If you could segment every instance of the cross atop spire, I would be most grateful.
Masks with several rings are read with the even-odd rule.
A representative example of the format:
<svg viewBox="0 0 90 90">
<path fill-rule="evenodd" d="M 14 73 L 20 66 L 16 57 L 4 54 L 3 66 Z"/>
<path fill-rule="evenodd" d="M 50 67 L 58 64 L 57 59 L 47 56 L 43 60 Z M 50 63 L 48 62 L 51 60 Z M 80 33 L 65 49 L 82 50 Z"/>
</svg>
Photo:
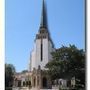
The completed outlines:
<svg viewBox="0 0 90 90">
<path fill-rule="evenodd" d="M 43 28 L 41 27 L 46 28 L 47 28 L 47 16 L 45 4 L 45 0 L 43 0 L 42 9 L 41 21 L 40 28 Z"/>
</svg>

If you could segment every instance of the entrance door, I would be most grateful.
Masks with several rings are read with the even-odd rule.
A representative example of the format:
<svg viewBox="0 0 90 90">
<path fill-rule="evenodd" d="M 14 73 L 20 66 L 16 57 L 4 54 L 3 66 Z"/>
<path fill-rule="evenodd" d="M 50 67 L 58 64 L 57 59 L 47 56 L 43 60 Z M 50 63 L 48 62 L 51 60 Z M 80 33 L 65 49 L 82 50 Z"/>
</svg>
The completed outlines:
<svg viewBox="0 0 90 90">
<path fill-rule="evenodd" d="M 43 81 L 43 88 L 47 88 L 47 80 L 44 76 Z"/>
</svg>

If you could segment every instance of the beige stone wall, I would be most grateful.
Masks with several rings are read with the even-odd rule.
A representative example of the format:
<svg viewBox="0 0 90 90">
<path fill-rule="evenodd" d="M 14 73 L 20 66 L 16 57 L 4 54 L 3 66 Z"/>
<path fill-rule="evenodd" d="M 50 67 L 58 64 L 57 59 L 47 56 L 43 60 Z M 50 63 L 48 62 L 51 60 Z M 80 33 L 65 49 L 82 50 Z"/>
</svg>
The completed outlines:
<svg viewBox="0 0 90 90">
<path fill-rule="evenodd" d="M 29 87 L 29 86 L 33 88 L 41 89 L 46 88 L 51 88 L 51 82 L 50 77 L 51 76 L 47 75 L 46 71 L 41 70 L 40 67 L 38 69 L 34 69 L 32 72 L 28 72 L 27 74 L 27 72 L 23 74 L 18 74 L 15 76 L 14 85 L 13 86 L 15 87 L 19 87 L 18 84 L 19 81 L 21 81 L 21 83 L 20 87 Z M 27 85 L 27 81 L 28 83 L 30 80 L 31 84 L 32 85 Z M 23 84 L 24 82 L 25 84 L 26 85 Z"/>
<path fill-rule="evenodd" d="M 40 89 L 47 88 L 51 88 L 51 82 L 50 77 L 45 73 L 46 72 L 39 69 L 38 70 L 34 69 L 32 73 L 31 79 L 32 77 L 31 82 L 32 87 Z M 45 82 L 46 86 L 45 88 L 43 85 L 43 81 L 44 77 L 46 80 L 46 84 Z"/>
</svg>

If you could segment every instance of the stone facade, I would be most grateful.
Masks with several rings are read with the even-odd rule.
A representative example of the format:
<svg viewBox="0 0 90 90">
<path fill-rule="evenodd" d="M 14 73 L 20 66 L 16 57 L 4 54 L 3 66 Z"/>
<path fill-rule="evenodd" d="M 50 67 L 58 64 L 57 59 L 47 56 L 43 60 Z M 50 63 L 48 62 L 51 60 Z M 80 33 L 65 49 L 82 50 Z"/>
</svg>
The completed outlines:
<svg viewBox="0 0 90 90">
<path fill-rule="evenodd" d="M 32 73 L 32 74 L 31 78 L 32 76 L 31 83 L 33 88 L 42 89 L 50 89 L 51 87 L 51 81 L 49 75 L 46 73 L 47 72 L 40 69 L 36 70 L 35 68 Z"/>
<path fill-rule="evenodd" d="M 46 71 L 42 70 L 39 68 L 37 70 L 34 68 L 32 72 L 28 72 L 21 74 L 19 74 L 15 75 L 14 84 L 13 88 L 14 87 L 23 87 L 36 88 L 39 90 L 42 89 L 49 89 L 53 86 L 51 86 L 51 81 L 50 77 L 47 73 Z"/>
<path fill-rule="evenodd" d="M 48 32 L 47 17 L 46 10 L 44 0 L 43 0 L 42 13 L 41 18 L 41 22 L 39 30 L 37 34 L 36 35 L 35 41 L 34 44 L 34 48 L 31 53 L 30 55 L 29 72 L 24 73 L 20 73 L 16 75 L 15 74 L 14 87 L 27 87 L 41 89 L 50 89 L 51 87 L 51 81 L 50 77 L 47 73 L 45 67 L 45 66 L 51 59 L 52 61 L 52 57 L 51 52 L 52 52 L 56 49 L 54 49 L 54 45 L 51 38 L 49 31 Z"/>
<path fill-rule="evenodd" d="M 65 88 L 70 87 L 72 86 L 74 89 L 75 85 L 75 78 L 73 78 L 69 80 L 65 79 L 61 79 L 55 80 L 54 83 L 52 83 L 53 81 L 51 81 L 50 77 L 47 73 L 47 71 L 45 67 L 46 64 L 52 60 L 52 57 L 51 52 L 54 52 L 55 50 L 54 45 L 49 32 L 48 30 L 47 19 L 46 11 L 44 3 L 44 0 L 43 1 L 43 5 L 41 18 L 41 22 L 39 30 L 37 34 L 36 35 L 35 41 L 34 43 L 34 47 L 30 55 L 30 59 L 29 68 L 28 72 L 22 73 L 16 73 L 14 80 L 14 82 L 13 87 L 16 88 L 18 87 L 19 88 L 15 90 L 30 90 L 27 88 L 30 88 L 32 90 L 39 90 L 43 89 L 41 90 L 45 89 L 47 90 L 52 88 L 56 90 L 59 90 L 61 88 L 67 89 Z M 70 90 L 69 88 L 68 90 Z"/>
<path fill-rule="evenodd" d="M 33 73 L 29 72 L 24 72 L 26 73 L 16 73 L 14 77 L 14 81 L 13 84 L 14 82 L 13 87 L 26 87 L 31 86 L 31 74 Z"/>
</svg>

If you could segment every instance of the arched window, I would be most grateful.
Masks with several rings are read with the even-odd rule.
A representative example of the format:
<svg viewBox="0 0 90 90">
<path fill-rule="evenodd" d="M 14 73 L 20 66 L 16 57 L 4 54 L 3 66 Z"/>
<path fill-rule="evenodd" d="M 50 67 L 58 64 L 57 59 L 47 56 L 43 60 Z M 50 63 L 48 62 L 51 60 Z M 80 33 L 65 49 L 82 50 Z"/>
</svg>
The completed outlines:
<svg viewBox="0 0 90 90">
<path fill-rule="evenodd" d="M 37 78 L 37 85 L 39 85 L 39 75 Z"/>
<path fill-rule="evenodd" d="M 26 81 L 26 86 L 28 86 L 28 81 Z"/>
<path fill-rule="evenodd" d="M 23 86 L 25 86 L 25 81 L 23 81 Z"/>
<path fill-rule="evenodd" d="M 31 86 L 31 81 L 28 82 L 29 86 Z"/>
<path fill-rule="evenodd" d="M 41 62 L 43 59 L 43 45 L 41 40 Z"/>
</svg>

